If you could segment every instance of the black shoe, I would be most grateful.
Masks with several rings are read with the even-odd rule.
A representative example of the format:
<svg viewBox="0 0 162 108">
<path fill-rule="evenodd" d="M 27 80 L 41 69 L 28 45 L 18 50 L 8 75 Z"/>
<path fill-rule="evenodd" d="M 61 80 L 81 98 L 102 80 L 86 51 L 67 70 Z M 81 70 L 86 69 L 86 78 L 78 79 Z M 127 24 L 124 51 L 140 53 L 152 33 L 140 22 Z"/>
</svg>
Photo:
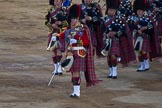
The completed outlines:
<svg viewBox="0 0 162 108">
<path fill-rule="evenodd" d="M 59 75 L 59 73 L 55 73 L 55 75 Z"/>
<path fill-rule="evenodd" d="M 71 94 L 70 97 L 73 98 L 78 98 L 81 97 L 76 95 L 76 94 Z"/>
<path fill-rule="evenodd" d="M 146 69 L 144 70 L 135 70 L 138 72 L 142 72 L 146 71 Z"/>
<path fill-rule="evenodd" d="M 117 76 L 112 76 L 112 79 L 117 79 Z"/>
<path fill-rule="evenodd" d="M 147 71 L 151 68 L 147 68 L 147 69 L 144 70 Z"/>
<path fill-rule="evenodd" d="M 58 73 L 59 76 L 63 75 L 63 73 Z"/>
<path fill-rule="evenodd" d="M 107 78 L 112 78 L 112 76 L 107 76 Z"/>
</svg>

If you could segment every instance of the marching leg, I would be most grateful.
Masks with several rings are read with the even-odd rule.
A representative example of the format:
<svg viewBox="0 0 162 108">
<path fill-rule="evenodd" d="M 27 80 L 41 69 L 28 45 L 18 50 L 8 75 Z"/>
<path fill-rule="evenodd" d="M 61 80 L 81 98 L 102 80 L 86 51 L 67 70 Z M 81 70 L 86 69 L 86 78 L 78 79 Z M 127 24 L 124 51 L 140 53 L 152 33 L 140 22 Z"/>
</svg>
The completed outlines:
<svg viewBox="0 0 162 108">
<path fill-rule="evenodd" d="M 58 71 L 58 75 L 62 75 L 63 73 L 62 74 L 62 69 L 61 62 L 60 62 L 62 58 L 62 55 L 58 55 L 57 57 L 58 63 L 57 64 L 58 68 L 57 73 Z"/>
<path fill-rule="evenodd" d="M 149 70 L 150 66 L 149 62 L 148 55 L 147 53 L 143 54 L 142 55 L 144 59 L 144 63 L 145 71 Z"/>
<path fill-rule="evenodd" d="M 112 66 L 112 79 L 117 79 L 117 66 L 118 62 L 116 56 L 112 56 L 111 62 Z"/>
<path fill-rule="evenodd" d="M 112 78 L 112 73 L 113 75 L 112 71 L 113 73 L 113 68 L 111 66 L 109 69 L 109 75 L 106 77 L 111 78 Z"/>
<path fill-rule="evenodd" d="M 54 72 L 53 70 L 52 74 L 57 74 L 55 75 L 59 74 L 57 72 L 57 63 L 54 63 Z"/>
<path fill-rule="evenodd" d="M 113 65 L 112 70 L 112 79 L 117 79 L 117 66 L 114 67 Z"/>
<path fill-rule="evenodd" d="M 144 60 L 144 62 L 145 70 L 149 70 L 150 68 L 149 60 L 147 59 L 148 60 Z"/>
<path fill-rule="evenodd" d="M 145 71 L 145 63 L 144 62 L 140 62 L 140 66 L 137 70 L 137 72 L 144 71 Z"/>
<path fill-rule="evenodd" d="M 74 77 L 72 78 L 73 86 L 73 91 L 70 95 L 70 97 L 75 98 L 80 97 L 80 77 Z"/>
<path fill-rule="evenodd" d="M 137 70 L 137 72 L 145 71 L 145 65 L 143 56 L 140 56 L 138 57 L 140 62 L 140 66 Z"/>
<path fill-rule="evenodd" d="M 58 70 L 57 57 L 58 56 L 53 56 L 55 57 L 52 57 L 54 65 L 54 72 L 53 70 L 52 74 L 58 75 L 58 71 L 56 70 Z"/>
<path fill-rule="evenodd" d="M 58 71 L 58 75 L 62 75 L 63 74 L 62 71 L 62 67 L 60 62 L 57 63 L 58 68 L 57 73 Z"/>
</svg>

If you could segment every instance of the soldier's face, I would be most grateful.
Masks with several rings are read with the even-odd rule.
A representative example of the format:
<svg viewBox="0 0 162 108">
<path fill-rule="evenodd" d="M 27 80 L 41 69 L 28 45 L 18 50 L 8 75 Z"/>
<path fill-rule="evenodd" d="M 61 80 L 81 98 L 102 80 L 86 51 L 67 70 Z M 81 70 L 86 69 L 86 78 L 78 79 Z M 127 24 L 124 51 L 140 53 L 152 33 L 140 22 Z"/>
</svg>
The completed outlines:
<svg viewBox="0 0 162 108">
<path fill-rule="evenodd" d="M 92 1 L 93 0 L 84 0 L 85 4 L 90 4 Z"/>
<path fill-rule="evenodd" d="M 137 15 L 139 16 L 143 16 L 144 15 L 144 11 L 142 10 L 137 10 Z"/>
<path fill-rule="evenodd" d="M 54 0 L 54 5 L 60 8 L 62 5 L 62 0 Z"/>
<path fill-rule="evenodd" d="M 75 18 L 74 18 L 72 19 L 71 20 L 71 27 L 73 27 L 77 26 L 78 22 L 79 24 L 79 19 Z"/>
<path fill-rule="evenodd" d="M 110 16 L 114 16 L 116 12 L 116 10 L 114 9 L 108 9 L 108 15 Z"/>
</svg>

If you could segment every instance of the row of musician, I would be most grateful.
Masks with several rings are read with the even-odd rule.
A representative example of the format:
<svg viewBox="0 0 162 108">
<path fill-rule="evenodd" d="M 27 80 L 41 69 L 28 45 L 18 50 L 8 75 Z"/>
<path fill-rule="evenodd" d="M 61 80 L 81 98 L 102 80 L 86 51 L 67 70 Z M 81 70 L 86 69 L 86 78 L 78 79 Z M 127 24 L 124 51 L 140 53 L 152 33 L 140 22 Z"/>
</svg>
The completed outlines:
<svg viewBox="0 0 162 108">
<path fill-rule="evenodd" d="M 134 0 L 133 6 L 130 0 L 106 0 L 105 3 L 106 8 L 105 15 L 103 15 L 102 10 L 103 9 L 100 5 L 100 0 L 96 2 L 92 0 L 82 0 L 82 4 L 79 4 L 81 10 L 80 12 L 76 11 L 70 12 L 69 9 L 72 4 L 72 0 L 48 0 L 51 6 L 46 17 L 45 25 L 49 26 L 49 37 L 47 51 L 51 50 L 53 54 L 52 53 L 52 57 L 55 69 L 52 73 L 62 75 L 62 65 L 64 70 L 69 70 L 69 64 L 73 65 L 72 64 L 70 59 L 65 62 L 61 64 L 62 57 L 61 52 L 63 48 L 60 48 L 62 42 L 60 42 L 58 35 L 68 30 L 70 20 L 68 16 L 78 15 L 80 21 L 82 25 L 87 25 L 90 31 L 92 46 L 93 44 L 94 52 L 98 57 L 107 56 L 108 66 L 114 71 L 110 71 L 108 77 L 117 78 L 117 72 L 116 68 L 118 59 L 119 57 L 122 64 L 126 65 L 131 61 L 136 60 L 136 53 L 135 55 L 134 50 L 137 52 L 140 63 L 140 67 L 136 71 L 145 71 L 150 68 L 149 63 L 149 58 L 152 58 L 161 56 L 159 35 L 161 35 L 162 23 L 161 24 L 162 18 L 162 1 L 158 0 L 152 1 L 146 0 Z M 71 34 L 69 44 L 70 46 L 70 41 L 77 43 L 77 46 L 83 46 L 82 41 L 74 39 L 75 35 L 77 34 L 78 30 L 69 33 Z M 83 57 L 86 52 L 81 51 L 81 54 Z M 60 49 L 58 52 L 58 48 Z"/>
</svg>

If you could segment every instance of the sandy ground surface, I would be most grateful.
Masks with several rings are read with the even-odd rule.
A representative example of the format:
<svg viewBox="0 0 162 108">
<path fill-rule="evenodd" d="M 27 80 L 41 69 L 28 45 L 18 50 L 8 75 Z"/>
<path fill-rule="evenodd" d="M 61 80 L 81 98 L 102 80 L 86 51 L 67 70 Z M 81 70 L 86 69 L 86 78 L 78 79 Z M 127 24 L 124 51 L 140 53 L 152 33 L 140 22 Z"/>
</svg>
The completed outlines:
<svg viewBox="0 0 162 108">
<path fill-rule="evenodd" d="M 98 58 L 95 59 L 96 71 L 98 76 L 100 80 L 104 80 L 101 83 L 94 87 L 88 88 L 85 87 L 85 82 L 86 81 L 82 80 L 81 89 L 81 97 L 78 99 L 73 99 L 69 98 L 69 94 L 72 90 L 72 85 L 70 79 L 70 73 L 65 73 L 61 76 L 56 76 L 52 83 L 50 87 L 47 86 L 49 80 L 51 76 L 51 72 L 53 71 L 53 67 L 51 57 L 51 53 L 46 51 L 47 37 L 48 30 L 46 26 L 44 26 L 44 16 L 46 13 L 46 9 L 48 4 L 48 0 L 0 0 L 0 67 L 0 108 L 162 108 L 162 60 L 157 60 L 151 63 L 151 70 L 147 72 L 141 73 L 134 72 L 138 66 L 138 63 L 134 63 L 128 67 L 124 68 L 120 65 L 118 70 L 119 76 L 117 80 L 108 79 L 106 78 L 108 71 L 106 63 L 105 58 L 98 59 Z M 78 0 L 73 0 L 76 2 Z"/>
</svg>

